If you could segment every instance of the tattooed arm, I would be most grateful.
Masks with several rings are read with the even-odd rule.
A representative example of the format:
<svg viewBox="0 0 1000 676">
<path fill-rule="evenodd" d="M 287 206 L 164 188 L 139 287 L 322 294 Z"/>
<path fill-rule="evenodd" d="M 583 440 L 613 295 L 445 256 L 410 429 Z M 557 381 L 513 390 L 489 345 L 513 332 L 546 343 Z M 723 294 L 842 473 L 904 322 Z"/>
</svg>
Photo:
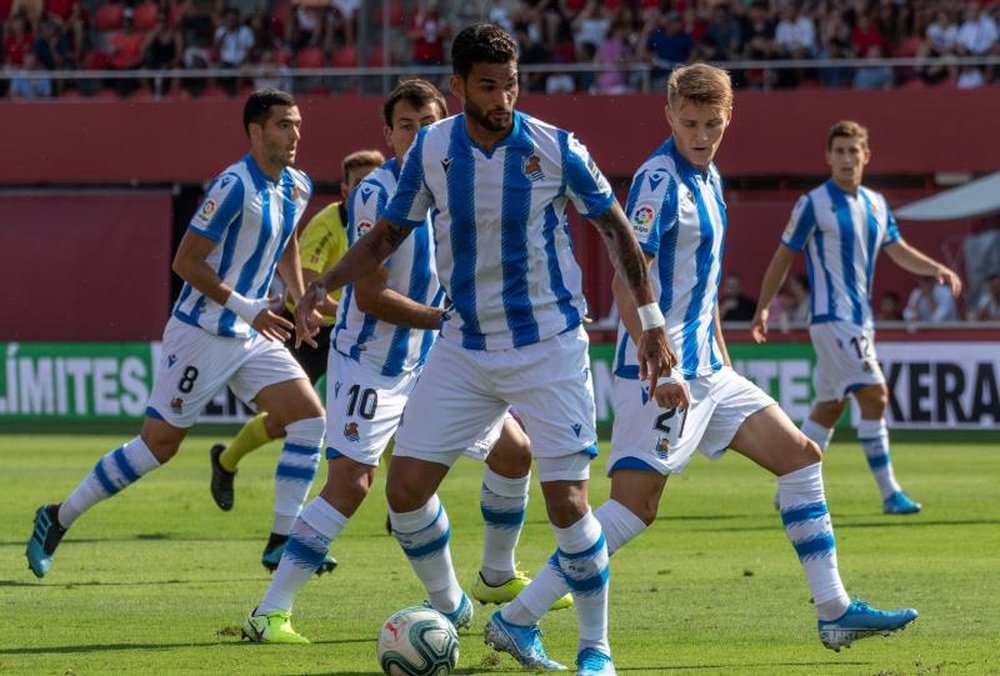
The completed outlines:
<svg viewBox="0 0 1000 676">
<path fill-rule="evenodd" d="M 305 343 L 316 347 L 313 337 L 318 329 L 315 323 L 314 309 L 321 304 L 330 291 L 338 289 L 352 282 L 375 273 L 381 265 L 400 245 L 411 233 L 411 228 L 397 225 L 385 219 L 381 218 L 371 231 L 357 241 L 335 265 L 316 280 L 310 284 L 296 308 L 296 344 Z"/>
<path fill-rule="evenodd" d="M 607 211 L 591 220 L 602 235 L 616 271 L 616 275 L 628 290 L 636 308 L 657 303 L 649 278 L 646 258 L 639 245 L 628 221 L 618 202 L 614 201 Z M 637 352 L 641 378 L 650 382 L 650 391 L 655 390 L 660 375 L 668 375 L 677 360 L 667 341 L 663 324 L 641 331 L 637 343 Z"/>
</svg>

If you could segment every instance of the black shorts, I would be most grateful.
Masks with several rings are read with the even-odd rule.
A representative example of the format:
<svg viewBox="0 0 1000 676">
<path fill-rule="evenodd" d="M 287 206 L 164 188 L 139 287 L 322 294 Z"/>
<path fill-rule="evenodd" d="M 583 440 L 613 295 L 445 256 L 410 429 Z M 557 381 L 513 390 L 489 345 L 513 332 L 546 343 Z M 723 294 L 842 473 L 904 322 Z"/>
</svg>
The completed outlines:
<svg viewBox="0 0 1000 676">
<path fill-rule="evenodd" d="M 323 326 L 319 332 L 314 338 L 318 346 L 314 348 L 304 343 L 296 349 L 294 333 L 286 344 L 291 353 L 296 360 L 301 365 L 308 376 L 311 383 L 315 385 L 319 378 L 326 373 L 332 326 Z M 294 314 L 285 307 L 282 312 L 282 316 L 295 324 Z"/>
</svg>

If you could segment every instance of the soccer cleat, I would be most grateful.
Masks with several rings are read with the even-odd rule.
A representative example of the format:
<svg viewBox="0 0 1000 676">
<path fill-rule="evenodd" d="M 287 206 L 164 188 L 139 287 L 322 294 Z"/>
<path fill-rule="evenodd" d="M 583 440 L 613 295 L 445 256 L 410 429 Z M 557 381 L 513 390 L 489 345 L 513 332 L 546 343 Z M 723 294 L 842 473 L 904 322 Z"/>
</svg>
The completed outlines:
<svg viewBox="0 0 1000 676">
<path fill-rule="evenodd" d="M 212 497 L 219 508 L 224 511 L 232 510 L 234 503 L 234 480 L 236 473 L 226 470 L 221 464 L 219 457 L 225 449 L 224 445 L 215 443 L 210 450 L 211 474 L 210 489 Z"/>
<path fill-rule="evenodd" d="M 576 661 L 577 667 L 577 676 L 616 676 L 617 673 L 610 656 L 595 648 L 583 648 L 579 653 Z"/>
<path fill-rule="evenodd" d="M 26 555 L 29 567 L 36 577 L 41 578 L 45 576 L 51 566 L 54 553 L 66 531 L 58 522 L 58 504 L 40 506 L 35 513 L 33 532 L 27 544 Z"/>
<path fill-rule="evenodd" d="M 472 597 L 484 605 L 488 603 L 495 604 L 503 604 L 511 601 L 526 587 L 530 584 L 531 580 L 523 571 L 515 571 L 514 576 L 500 585 L 494 586 L 487 583 L 480 572 L 472 588 Z M 573 601 L 571 594 L 566 594 L 553 603 L 550 610 L 559 610 L 572 607 Z"/>
<path fill-rule="evenodd" d="M 242 638 L 257 643 L 302 644 L 309 644 L 309 640 L 295 631 L 292 626 L 290 619 L 291 613 L 287 611 L 278 611 L 262 615 L 255 615 L 253 610 L 245 619 L 242 628 Z"/>
<path fill-rule="evenodd" d="M 915 514 L 921 511 L 921 504 L 914 501 L 903 491 L 897 491 L 884 501 L 883 506 L 884 513 L 889 514 Z"/>
<path fill-rule="evenodd" d="M 526 626 L 514 625 L 505 621 L 500 611 L 496 611 L 487 622 L 484 629 L 484 642 L 496 651 L 506 652 L 526 668 L 544 671 L 567 671 L 567 667 L 549 658 L 546 653 L 541 640 L 542 631 L 537 624 Z"/>
<path fill-rule="evenodd" d="M 423 606 L 436 610 L 445 616 L 452 624 L 455 628 L 456 632 L 461 629 L 470 627 L 473 616 L 473 607 L 468 595 L 463 592 L 462 598 L 459 605 L 454 611 L 446 612 L 433 607 L 429 600 L 424 600 Z"/>
<path fill-rule="evenodd" d="M 854 641 L 876 635 L 887 636 L 894 632 L 902 629 L 918 617 L 916 609 L 908 608 L 884 611 L 873 608 L 859 598 L 855 598 L 841 617 L 832 621 L 818 620 L 818 628 L 821 641 L 825 647 L 838 652 L 845 647 L 849 647 Z"/>
<path fill-rule="evenodd" d="M 273 573 L 277 568 L 284 553 L 288 538 L 288 536 L 271 533 L 262 555 L 261 563 L 268 571 Z M 331 572 L 338 566 L 338 561 L 328 552 L 325 556 L 323 561 L 314 573 L 318 576 Z"/>
</svg>

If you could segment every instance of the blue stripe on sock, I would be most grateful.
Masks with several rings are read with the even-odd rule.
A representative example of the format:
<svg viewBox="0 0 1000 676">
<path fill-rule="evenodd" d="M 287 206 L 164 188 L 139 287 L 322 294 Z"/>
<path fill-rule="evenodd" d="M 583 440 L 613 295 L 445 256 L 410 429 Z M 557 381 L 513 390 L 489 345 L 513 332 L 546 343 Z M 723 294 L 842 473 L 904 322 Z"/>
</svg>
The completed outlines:
<svg viewBox="0 0 1000 676">
<path fill-rule="evenodd" d="M 810 520 L 823 518 L 828 515 L 828 510 L 825 502 L 810 503 L 780 512 L 783 524 L 787 527 Z"/>
<path fill-rule="evenodd" d="M 321 450 L 318 446 L 313 447 L 311 446 L 306 446 L 290 442 L 286 442 L 283 446 L 282 453 L 286 452 L 298 455 L 310 456 L 319 454 Z"/>
<path fill-rule="evenodd" d="M 409 559 L 418 559 L 427 557 L 436 554 L 445 548 L 448 544 L 450 540 L 450 526 L 442 536 L 426 544 L 420 546 L 408 548 L 400 543 L 406 555 Z"/>
<path fill-rule="evenodd" d="M 140 476 L 136 470 L 131 466 L 125 455 L 124 447 L 120 447 L 113 453 L 112 457 L 117 467 L 127 480 L 129 484 L 137 480 L 138 480 Z"/>
<path fill-rule="evenodd" d="M 525 516 L 525 510 L 509 511 L 501 511 L 493 510 L 481 505 L 481 512 L 485 522 L 490 525 L 505 528 L 512 528 L 521 526 L 524 522 Z"/>
<path fill-rule="evenodd" d="M 607 586 L 609 577 L 609 568 L 606 564 L 598 574 L 581 580 L 577 580 L 563 571 L 563 576 L 567 584 L 574 593 L 586 595 L 592 595 L 598 592 L 602 589 Z"/>
<path fill-rule="evenodd" d="M 558 557 L 559 553 L 557 549 L 550 557 L 548 560 L 548 566 L 558 573 L 561 577 L 565 578 L 565 575 L 559 563 Z"/>
<path fill-rule="evenodd" d="M 96 464 L 94 468 L 94 474 L 102 486 L 105 491 L 109 496 L 117 493 L 119 489 L 111 482 L 103 466 L 104 457 L 102 457 Z"/>
<path fill-rule="evenodd" d="M 824 533 L 793 543 L 793 544 L 800 560 L 804 560 L 827 554 L 835 549 L 835 541 L 834 536 L 830 533 Z"/>
<path fill-rule="evenodd" d="M 603 532 L 594 545 L 587 549 L 576 553 L 568 553 L 560 549 L 557 550 L 557 553 L 560 558 L 564 558 L 568 560 L 575 560 L 587 558 L 591 558 L 597 554 L 602 549 L 606 546 L 606 541 Z"/>
<path fill-rule="evenodd" d="M 278 479 L 297 480 L 311 482 L 315 477 L 316 471 L 316 467 L 301 467 L 279 463 L 276 470 L 276 475 Z"/>
<path fill-rule="evenodd" d="M 873 470 L 879 470 L 884 468 L 890 464 L 890 457 L 888 453 L 884 453 L 876 456 L 866 456 L 869 467 Z"/>
<path fill-rule="evenodd" d="M 326 555 L 328 548 L 320 551 L 311 547 L 305 542 L 293 534 L 290 535 L 286 545 L 284 555 L 290 558 L 297 566 L 311 570 L 317 569 L 322 563 Z"/>
</svg>

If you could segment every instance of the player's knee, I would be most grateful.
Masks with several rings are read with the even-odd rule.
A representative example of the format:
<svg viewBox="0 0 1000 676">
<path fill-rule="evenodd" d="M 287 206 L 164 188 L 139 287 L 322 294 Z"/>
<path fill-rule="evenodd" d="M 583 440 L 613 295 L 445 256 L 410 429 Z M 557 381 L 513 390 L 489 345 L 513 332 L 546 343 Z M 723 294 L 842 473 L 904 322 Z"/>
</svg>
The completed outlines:
<svg viewBox="0 0 1000 676">
<path fill-rule="evenodd" d="M 409 481 L 391 473 L 386 484 L 386 498 L 388 506 L 393 512 L 402 513 L 414 511 L 418 509 L 426 503 L 426 499 L 422 499 L 422 494 Z"/>
<path fill-rule="evenodd" d="M 571 526 L 581 519 L 589 509 L 586 490 L 574 483 L 566 486 L 567 482 L 550 482 L 542 485 L 549 519 L 553 526 L 560 528 L 566 528 Z M 557 487 L 553 484 L 563 484 Z"/>
<path fill-rule="evenodd" d="M 269 415 L 265 415 L 263 420 L 266 433 L 270 439 L 274 439 L 283 438 L 286 434 L 285 427 L 276 420 L 274 416 Z"/>
<path fill-rule="evenodd" d="M 888 405 L 888 394 L 886 386 L 879 386 L 877 387 L 868 387 L 858 393 L 857 399 L 863 418 L 869 419 L 882 418 Z"/>
<path fill-rule="evenodd" d="M 822 451 L 816 442 L 803 435 L 804 439 L 803 455 L 804 459 L 803 466 L 811 465 L 822 461 Z"/>
<path fill-rule="evenodd" d="M 532 458 L 529 444 L 526 437 L 522 439 L 513 439 L 497 445 L 487 458 L 487 465 L 496 473 L 502 476 L 513 478 L 518 478 L 526 475 L 530 472 Z"/>
</svg>

